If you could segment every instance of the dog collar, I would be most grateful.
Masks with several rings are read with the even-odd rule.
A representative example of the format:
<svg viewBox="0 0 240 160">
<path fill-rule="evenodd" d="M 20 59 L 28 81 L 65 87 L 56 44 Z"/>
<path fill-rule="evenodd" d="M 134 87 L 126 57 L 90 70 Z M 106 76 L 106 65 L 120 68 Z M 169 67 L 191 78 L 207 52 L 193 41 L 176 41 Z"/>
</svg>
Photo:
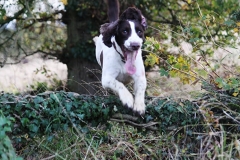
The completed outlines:
<svg viewBox="0 0 240 160">
<path fill-rule="evenodd" d="M 113 42 L 113 44 L 114 48 L 119 55 L 120 55 L 121 59 L 121 60 L 124 64 L 126 62 L 124 56 L 118 51 L 116 47 L 115 42 Z"/>
</svg>

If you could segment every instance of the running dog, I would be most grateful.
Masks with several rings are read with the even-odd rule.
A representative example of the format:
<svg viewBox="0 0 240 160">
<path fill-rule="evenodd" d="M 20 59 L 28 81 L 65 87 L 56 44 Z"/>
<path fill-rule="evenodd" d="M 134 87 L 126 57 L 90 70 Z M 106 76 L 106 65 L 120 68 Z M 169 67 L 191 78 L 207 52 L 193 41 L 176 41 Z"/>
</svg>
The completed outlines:
<svg viewBox="0 0 240 160">
<path fill-rule="evenodd" d="M 110 89 L 116 93 L 117 93 L 122 103 L 126 106 L 130 108 L 141 115 L 145 113 L 145 104 L 144 100 L 146 87 L 146 81 L 145 70 L 142 57 L 142 52 L 141 48 L 144 41 L 144 32 L 147 27 L 146 19 L 142 14 L 140 10 L 134 7 L 130 7 L 126 9 L 118 18 L 119 10 L 118 0 L 108 0 L 108 14 L 110 23 L 107 23 L 101 26 L 100 31 L 100 36 L 95 39 L 96 49 L 96 58 L 98 63 L 102 69 L 102 78 L 101 80 L 103 88 Z M 134 82 L 134 97 L 124 85 L 130 82 L 132 79 Z"/>
</svg>

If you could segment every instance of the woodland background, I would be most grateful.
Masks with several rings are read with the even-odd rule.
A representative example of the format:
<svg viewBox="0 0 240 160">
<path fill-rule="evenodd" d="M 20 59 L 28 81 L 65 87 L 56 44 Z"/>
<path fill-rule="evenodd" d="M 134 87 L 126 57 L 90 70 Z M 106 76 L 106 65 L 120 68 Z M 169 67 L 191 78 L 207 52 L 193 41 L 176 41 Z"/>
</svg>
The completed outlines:
<svg viewBox="0 0 240 160">
<path fill-rule="evenodd" d="M 239 94 L 240 84 L 239 75 L 240 69 L 239 65 L 240 51 L 239 43 L 240 13 L 238 0 L 208 0 L 204 1 L 192 0 L 120 0 L 121 11 L 130 6 L 134 6 L 140 9 L 148 21 L 148 26 L 144 48 L 144 62 L 146 67 L 148 82 L 146 101 L 147 109 L 146 114 L 142 117 L 137 116 L 122 106 L 117 97 L 101 88 L 100 81 L 101 71 L 95 59 L 95 49 L 93 38 L 99 35 L 99 28 L 101 24 L 108 22 L 106 1 L 100 0 L 63 0 L 59 1 L 19 0 L 12 1 L 0 0 L 0 7 L 0 74 L 0 148 L 0 159 L 7 159 L 171 159 L 238 159 L 240 155 L 240 105 Z"/>
</svg>

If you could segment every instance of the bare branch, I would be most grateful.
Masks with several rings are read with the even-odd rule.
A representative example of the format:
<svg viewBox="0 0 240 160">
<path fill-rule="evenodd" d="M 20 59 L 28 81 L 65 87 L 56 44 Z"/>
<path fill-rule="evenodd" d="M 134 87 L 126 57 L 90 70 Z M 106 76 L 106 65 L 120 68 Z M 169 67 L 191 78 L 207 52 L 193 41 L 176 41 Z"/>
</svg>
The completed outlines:
<svg viewBox="0 0 240 160">
<path fill-rule="evenodd" d="M 36 51 L 29 53 L 25 52 L 25 56 L 23 57 L 19 60 L 15 62 L 11 63 L 4 63 L 9 65 L 16 64 L 17 64 L 21 62 L 22 60 L 23 59 L 29 56 L 33 55 L 37 53 L 41 53 L 52 56 L 57 57 L 59 57 L 57 56 L 61 53 L 52 53 L 41 50 L 36 50 Z"/>
</svg>

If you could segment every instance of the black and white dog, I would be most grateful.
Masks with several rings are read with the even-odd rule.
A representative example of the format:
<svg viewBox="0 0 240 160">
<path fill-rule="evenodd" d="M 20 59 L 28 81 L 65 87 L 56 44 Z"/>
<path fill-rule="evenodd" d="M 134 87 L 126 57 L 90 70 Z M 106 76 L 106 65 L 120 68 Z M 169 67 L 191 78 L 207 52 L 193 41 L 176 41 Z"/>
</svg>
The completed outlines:
<svg viewBox="0 0 240 160">
<path fill-rule="evenodd" d="M 145 114 L 145 105 L 144 101 L 146 86 L 145 68 L 144 67 L 141 48 L 144 40 L 144 31 L 146 30 L 147 26 L 146 20 L 142 14 L 137 8 L 131 7 L 124 11 L 118 19 L 119 8 L 117 0 L 108 0 L 109 6 L 108 12 L 110 23 L 102 25 L 100 30 L 101 34 L 98 38 L 95 38 L 96 48 L 96 57 L 99 64 L 102 68 L 102 87 L 110 89 L 118 94 L 123 104 L 132 109 L 140 114 Z M 135 99 L 132 95 L 124 85 L 130 82 L 132 80 L 134 80 L 134 89 Z"/>
</svg>

